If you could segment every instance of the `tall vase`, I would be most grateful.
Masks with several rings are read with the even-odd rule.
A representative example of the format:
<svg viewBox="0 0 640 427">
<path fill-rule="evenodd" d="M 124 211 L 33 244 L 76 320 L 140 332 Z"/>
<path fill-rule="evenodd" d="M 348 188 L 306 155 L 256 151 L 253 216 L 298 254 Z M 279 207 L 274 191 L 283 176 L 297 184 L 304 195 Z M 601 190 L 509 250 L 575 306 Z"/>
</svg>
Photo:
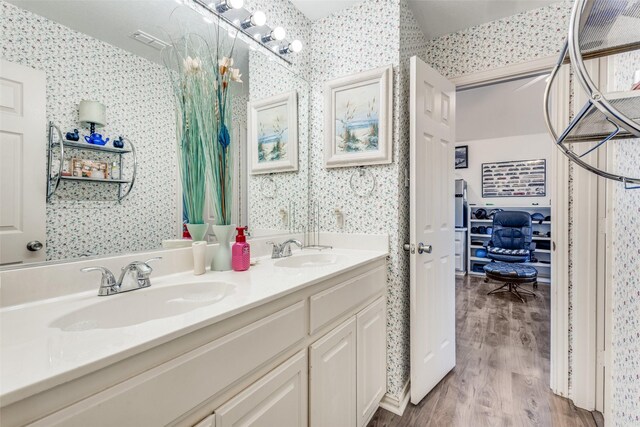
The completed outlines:
<svg viewBox="0 0 640 427">
<path fill-rule="evenodd" d="M 236 226 L 232 224 L 233 225 L 212 225 L 212 229 L 218 241 L 218 247 L 214 252 L 211 267 L 211 271 L 227 271 L 232 269 L 231 260 L 232 258 L 230 241 Z"/>
<path fill-rule="evenodd" d="M 209 224 L 190 224 L 186 224 L 186 225 L 190 235 L 191 235 L 193 241 L 201 241 L 206 240 L 205 237 L 208 230 Z"/>
</svg>

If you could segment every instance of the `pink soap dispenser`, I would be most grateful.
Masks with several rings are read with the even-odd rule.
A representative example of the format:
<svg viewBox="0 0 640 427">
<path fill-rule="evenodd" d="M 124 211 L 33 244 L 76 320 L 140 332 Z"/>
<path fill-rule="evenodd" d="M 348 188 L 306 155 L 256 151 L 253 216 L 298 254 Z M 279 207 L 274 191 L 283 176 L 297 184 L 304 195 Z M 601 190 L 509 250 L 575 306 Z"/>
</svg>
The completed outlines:
<svg viewBox="0 0 640 427">
<path fill-rule="evenodd" d="M 232 247 L 232 269 L 235 271 L 245 271 L 249 269 L 250 263 L 250 245 L 246 241 L 246 236 L 243 234 L 247 227 L 235 227 L 238 233 L 236 237 L 236 243 Z"/>
</svg>

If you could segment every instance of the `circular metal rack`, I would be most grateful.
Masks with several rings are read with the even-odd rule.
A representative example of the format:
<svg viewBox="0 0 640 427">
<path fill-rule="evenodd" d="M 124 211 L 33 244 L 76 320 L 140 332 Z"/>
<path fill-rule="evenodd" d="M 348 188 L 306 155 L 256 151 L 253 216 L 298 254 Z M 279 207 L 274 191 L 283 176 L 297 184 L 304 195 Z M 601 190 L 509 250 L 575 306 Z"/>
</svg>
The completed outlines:
<svg viewBox="0 0 640 427">
<path fill-rule="evenodd" d="M 568 38 L 547 83 L 544 100 L 545 118 L 548 130 L 563 153 L 580 166 L 602 177 L 624 183 L 626 188 L 640 188 L 640 174 L 634 177 L 619 175 L 599 168 L 585 161 L 584 157 L 601 147 L 609 141 L 619 139 L 640 138 L 640 91 L 603 93 L 592 80 L 583 61 L 640 49 L 640 0 L 576 0 L 571 14 Z M 553 84 L 562 66 L 570 62 L 576 79 L 589 98 L 585 105 L 575 115 L 565 130 L 558 134 L 551 123 L 551 104 L 550 95 Z M 595 143 L 581 153 L 577 153 L 569 144 L 586 142 Z"/>
</svg>

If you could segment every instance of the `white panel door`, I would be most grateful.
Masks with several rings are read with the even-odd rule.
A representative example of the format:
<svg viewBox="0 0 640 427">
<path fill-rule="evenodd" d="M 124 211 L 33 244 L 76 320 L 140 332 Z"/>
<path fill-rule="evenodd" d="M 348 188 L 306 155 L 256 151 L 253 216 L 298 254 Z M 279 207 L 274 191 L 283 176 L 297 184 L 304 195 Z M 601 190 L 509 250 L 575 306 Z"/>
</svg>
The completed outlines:
<svg viewBox="0 0 640 427">
<path fill-rule="evenodd" d="M 215 411 L 216 420 L 215 427 L 306 427 L 308 418 L 307 375 L 308 371 L 306 349 L 294 356 L 234 398 Z"/>
<path fill-rule="evenodd" d="M 411 403 L 418 404 L 433 387 L 455 366 L 455 283 L 454 170 L 455 124 L 455 85 L 414 56 L 411 60 L 410 115 L 411 125 L 410 140 L 410 325 Z"/>
<path fill-rule="evenodd" d="M 46 254 L 44 246 L 46 242 L 45 221 L 46 179 L 46 85 L 44 72 L 9 62 L 1 59 L 0 76 L 0 264 L 41 261 L 45 260 Z M 38 245 L 35 241 L 41 243 L 41 248 L 37 251 Z"/>
<path fill-rule="evenodd" d="M 310 426 L 315 427 L 356 427 L 356 324 L 355 317 L 352 317 L 310 346 Z"/>
<path fill-rule="evenodd" d="M 357 426 L 364 427 L 377 409 L 386 389 L 386 332 L 385 299 L 382 297 L 359 313 L 356 318 L 357 326 L 357 408 L 358 417 Z"/>
</svg>

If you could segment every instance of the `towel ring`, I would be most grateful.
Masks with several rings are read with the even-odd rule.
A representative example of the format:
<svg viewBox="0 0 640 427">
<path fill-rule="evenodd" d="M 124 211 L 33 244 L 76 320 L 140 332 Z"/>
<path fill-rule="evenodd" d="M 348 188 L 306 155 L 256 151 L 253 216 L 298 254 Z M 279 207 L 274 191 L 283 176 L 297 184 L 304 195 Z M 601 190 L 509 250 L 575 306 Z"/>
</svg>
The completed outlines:
<svg viewBox="0 0 640 427">
<path fill-rule="evenodd" d="M 261 193 L 264 198 L 269 199 L 274 199 L 276 195 L 277 191 L 277 186 L 272 176 L 265 176 L 263 181 L 261 180 L 259 188 Z"/>
<path fill-rule="evenodd" d="M 377 183 L 375 175 L 368 170 L 366 170 L 363 168 L 359 168 L 358 170 L 353 172 L 350 178 L 350 186 L 355 195 L 362 198 L 366 198 L 372 195 L 376 187 Z M 354 184 L 354 178 L 357 176 L 361 178 L 365 177 L 368 173 L 371 178 L 371 184 L 370 188 L 363 190 L 365 191 L 358 190 Z"/>
</svg>

